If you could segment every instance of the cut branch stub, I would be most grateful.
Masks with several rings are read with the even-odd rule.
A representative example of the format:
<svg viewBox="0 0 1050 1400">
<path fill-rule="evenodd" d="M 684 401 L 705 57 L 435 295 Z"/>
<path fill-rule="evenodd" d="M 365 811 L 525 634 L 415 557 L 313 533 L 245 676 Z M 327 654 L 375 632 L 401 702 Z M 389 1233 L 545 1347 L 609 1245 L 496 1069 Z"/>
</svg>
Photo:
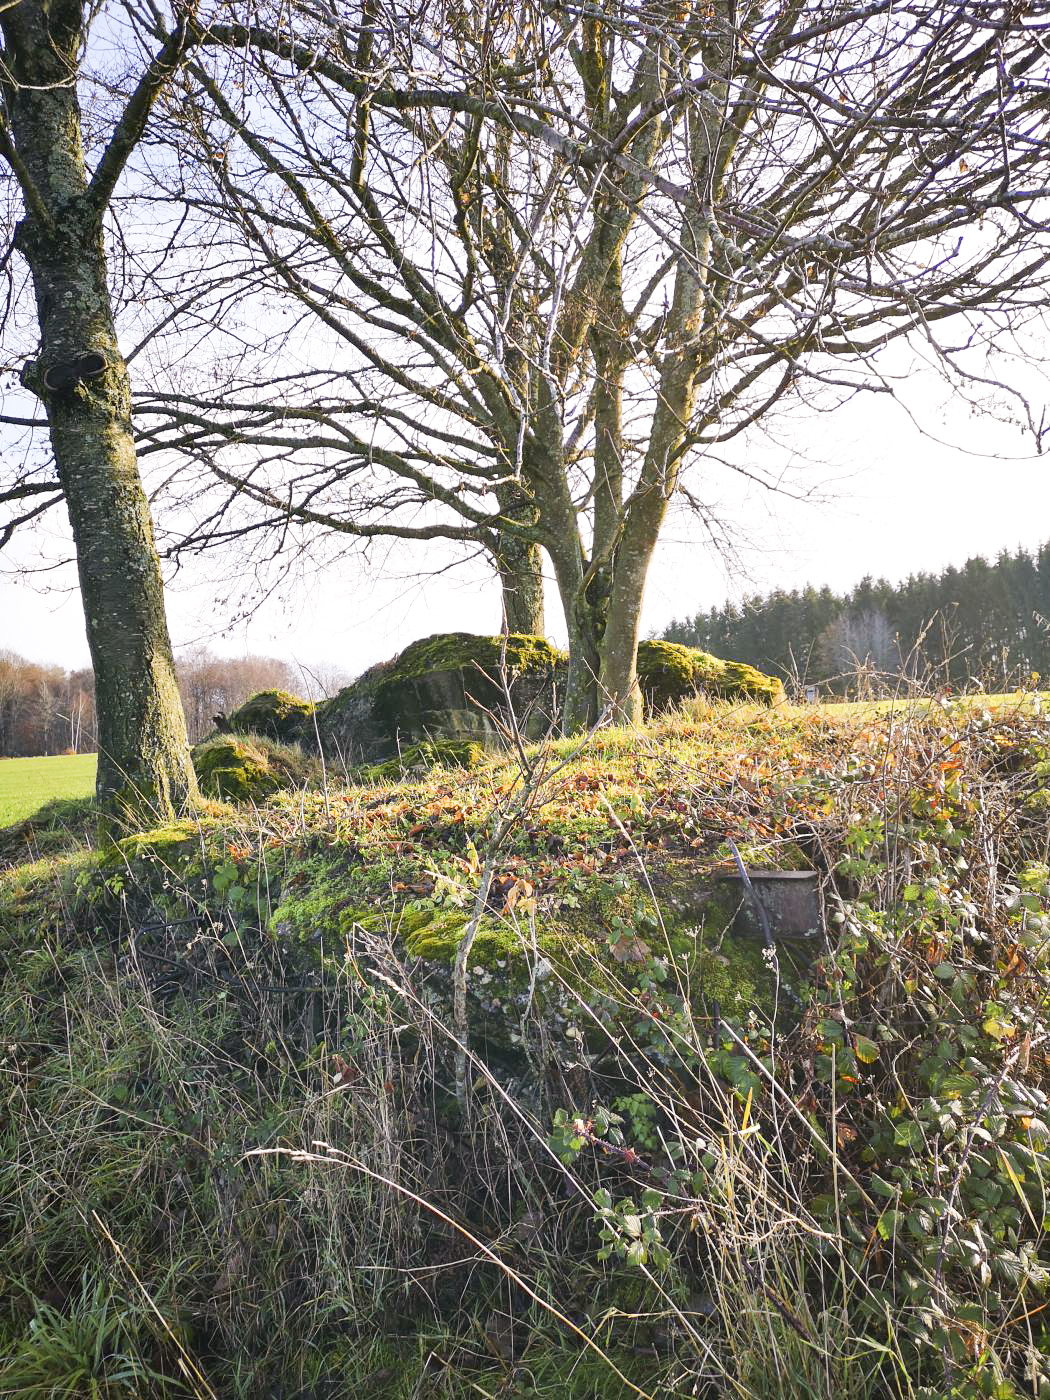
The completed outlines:
<svg viewBox="0 0 1050 1400">
<path fill-rule="evenodd" d="M 71 360 L 54 363 L 46 368 L 43 375 L 43 383 L 46 390 L 53 393 L 68 391 L 80 383 L 90 382 L 98 379 L 104 375 L 109 366 L 106 356 L 100 351 L 92 350 L 81 353 Z"/>
</svg>

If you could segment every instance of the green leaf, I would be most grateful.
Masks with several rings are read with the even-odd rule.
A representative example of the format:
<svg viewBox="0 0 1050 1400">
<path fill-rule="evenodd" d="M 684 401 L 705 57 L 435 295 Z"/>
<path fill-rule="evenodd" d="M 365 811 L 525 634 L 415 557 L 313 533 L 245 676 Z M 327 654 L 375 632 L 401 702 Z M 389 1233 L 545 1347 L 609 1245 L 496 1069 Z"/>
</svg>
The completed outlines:
<svg viewBox="0 0 1050 1400">
<path fill-rule="evenodd" d="M 843 1029 L 840 1023 L 827 1017 L 819 1023 L 818 1032 L 824 1040 L 839 1045 L 843 1044 Z"/>
<path fill-rule="evenodd" d="M 916 1239 L 926 1239 L 931 1235 L 934 1225 L 933 1217 L 928 1211 L 920 1210 L 912 1210 L 907 1215 L 907 1222 L 909 1230 Z"/>
<path fill-rule="evenodd" d="M 889 1240 L 896 1234 L 901 1214 L 895 1209 L 888 1209 L 880 1217 L 876 1226 L 878 1233 L 883 1240 Z"/>
<path fill-rule="evenodd" d="M 861 1034 L 855 1037 L 854 1050 L 857 1059 L 866 1064 L 870 1064 L 878 1059 L 880 1052 L 880 1047 L 871 1039 Z"/>
<path fill-rule="evenodd" d="M 923 1132 L 920 1124 L 911 1119 L 898 1122 L 895 1126 L 895 1139 L 898 1146 L 905 1147 L 917 1152 L 922 1151 L 925 1145 Z"/>
<path fill-rule="evenodd" d="M 938 1079 L 936 1085 L 936 1090 L 939 1095 L 945 1098 L 960 1098 L 973 1092 L 977 1086 L 977 1080 L 971 1075 L 956 1071 L 949 1071 Z"/>
</svg>

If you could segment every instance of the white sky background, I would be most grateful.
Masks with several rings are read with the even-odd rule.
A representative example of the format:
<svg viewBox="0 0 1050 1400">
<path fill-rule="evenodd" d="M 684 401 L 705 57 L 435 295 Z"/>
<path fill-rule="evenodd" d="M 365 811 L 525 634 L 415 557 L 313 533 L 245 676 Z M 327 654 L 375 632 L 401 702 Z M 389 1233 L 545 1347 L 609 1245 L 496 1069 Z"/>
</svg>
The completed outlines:
<svg viewBox="0 0 1050 1400">
<path fill-rule="evenodd" d="M 909 382 L 909 393 L 927 426 L 943 445 L 920 433 L 888 396 L 864 395 L 832 415 L 795 421 L 793 429 L 800 460 L 762 448 L 763 464 L 792 468 L 794 485 L 814 488 L 824 499 L 802 503 L 769 495 L 719 471 L 707 499 L 739 532 L 739 558 L 734 564 L 720 558 L 698 525 L 680 513 L 669 520 L 649 577 L 643 623 L 645 634 L 743 594 L 815 584 L 846 590 L 867 574 L 897 580 L 915 571 L 936 571 L 978 553 L 993 559 L 1001 549 L 1033 548 L 1050 536 L 1050 459 L 1031 458 L 1034 443 L 1014 426 L 973 417 L 964 403 L 944 407 L 945 387 L 933 374 Z M 238 598 L 213 580 L 228 570 L 230 560 L 208 555 L 168 580 L 169 627 L 176 650 L 202 642 L 225 654 L 262 653 L 280 656 L 312 668 L 356 674 L 420 637 L 444 629 L 494 633 L 500 624 L 499 588 L 483 562 L 417 580 L 412 574 L 448 557 L 442 545 L 375 553 L 371 570 L 351 558 L 288 587 L 243 621 Z M 0 554 L 0 648 L 68 667 L 86 665 L 88 657 L 75 571 L 69 567 L 20 576 L 18 569 L 65 557 L 71 552 L 59 510 L 42 527 Z M 565 641 L 555 588 L 547 587 L 547 628 L 554 640 Z M 1036 419 L 1046 397 L 1045 381 L 1032 374 Z M 703 480 L 702 466 L 690 482 Z"/>
<path fill-rule="evenodd" d="M 773 496 L 717 472 L 720 514 L 734 522 L 742 537 L 740 566 L 721 560 L 696 524 L 683 515 L 669 520 L 648 584 L 643 630 L 647 633 L 741 594 L 813 584 L 846 590 L 866 574 L 894 579 L 1020 546 L 1033 548 L 1050 536 L 1050 457 L 1032 459 L 1033 441 L 1011 426 L 975 416 L 960 402 L 945 403 L 945 387 L 931 375 L 915 377 L 910 399 L 943 445 L 920 433 L 886 396 L 864 396 L 832 415 L 798 422 L 793 430 L 802 452 L 817 459 L 796 465 L 795 483 L 820 489 L 823 501 L 799 502 Z M 249 651 L 281 656 L 314 669 L 336 669 L 354 675 L 418 638 L 442 630 L 493 632 L 499 628 L 499 589 L 481 563 L 420 580 L 411 577 L 420 554 L 401 549 L 392 556 L 377 555 L 371 570 L 349 559 L 290 585 L 245 621 L 234 622 L 236 600 L 217 597 L 208 576 L 222 561 L 207 558 L 169 580 L 169 622 L 176 650 L 203 641 L 225 655 Z M 67 569 L 26 578 L 15 575 L 16 566 L 59 557 L 67 548 L 57 511 L 48 527 L 0 556 L 0 648 L 68 667 L 86 664 L 88 657 L 75 573 Z M 565 635 L 554 588 L 548 588 L 548 631 L 561 642 Z M 432 566 L 439 558 L 431 545 L 424 561 Z"/>
</svg>

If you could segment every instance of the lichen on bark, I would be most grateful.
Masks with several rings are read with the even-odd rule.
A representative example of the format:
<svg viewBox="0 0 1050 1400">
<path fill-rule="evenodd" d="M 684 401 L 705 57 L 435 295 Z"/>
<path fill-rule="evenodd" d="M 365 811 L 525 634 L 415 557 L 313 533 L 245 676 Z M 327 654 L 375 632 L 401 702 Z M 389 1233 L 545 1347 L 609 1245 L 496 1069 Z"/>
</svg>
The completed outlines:
<svg viewBox="0 0 1050 1400">
<path fill-rule="evenodd" d="M 96 687 L 99 755 L 97 793 L 105 809 L 137 819 L 167 820 L 197 794 L 165 615 L 162 581 L 149 509 L 138 468 L 132 431 L 130 381 L 116 336 L 102 224 L 114 181 L 150 107 L 150 70 L 117 127 L 92 178 L 85 163 L 76 75 L 87 33 L 88 13 L 69 0 L 22 0 L 0 12 L 6 70 L 2 96 L 6 139 L 1 153 L 19 181 L 25 209 L 14 243 L 30 270 L 40 331 L 39 355 L 21 376 L 45 409 L 58 480 L 70 517 Z M 88 353 L 103 367 L 88 379 L 71 370 Z M 166 71 L 166 58 L 156 70 L 157 91 Z"/>
</svg>

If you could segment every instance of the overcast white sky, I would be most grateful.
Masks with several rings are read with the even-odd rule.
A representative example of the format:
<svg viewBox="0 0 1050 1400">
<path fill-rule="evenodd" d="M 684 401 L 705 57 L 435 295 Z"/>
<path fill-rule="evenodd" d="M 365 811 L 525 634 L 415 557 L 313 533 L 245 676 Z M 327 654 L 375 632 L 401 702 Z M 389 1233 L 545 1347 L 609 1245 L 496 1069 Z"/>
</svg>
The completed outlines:
<svg viewBox="0 0 1050 1400">
<path fill-rule="evenodd" d="M 671 520 L 648 584 L 644 624 L 646 632 L 742 593 L 815 583 L 845 589 L 869 573 L 892 579 L 1020 546 L 1034 547 L 1050 536 L 1050 478 L 1047 458 L 1031 460 L 1032 440 L 1013 428 L 972 416 L 961 404 L 945 408 L 940 385 L 917 381 L 915 402 L 934 431 L 955 445 L 941 445 L 911 428 L 905 415 L 884 397 L 865 398 L 827 418 L 797 424 L 796 439 L 820 461 L 796 466 L 796 482 L 825 485 L 823 503 L 800 503 L 745 489 L 720 476 L 721 511 L 737 521 L 750 540 L 743 552 L 744 569 L 729 569 L 686 519 Z M 499 625 L 499 591 L 481 565 L 418 582 L 411 578 L 412 556 L 389 559 L 382 574 L 347 561 L 267 602 L 249 621 L 231 623 L 232 606 L 216 598 L 207 577 L 214 560 L 170 581 L 169 622 L 176 649 L 202 641 L 225 653 L 261 652 L 353 675 L 419 637 L 440 630 L 496 631 Z M 0 574 L 0 646 L 35 660 L 74 666 L 88 661 L 79 597 L 71 571 L 57 571 L 28 580 L 13 575 L 11 566 L 62 552 L 57 520 L 47 535 L 24 540 Z M 548 590 L 548 629 L 559 640 L 564 634 L 553 590 Z M 997 450 L 1009 460 L 984 455 Z"/>
</svg>

